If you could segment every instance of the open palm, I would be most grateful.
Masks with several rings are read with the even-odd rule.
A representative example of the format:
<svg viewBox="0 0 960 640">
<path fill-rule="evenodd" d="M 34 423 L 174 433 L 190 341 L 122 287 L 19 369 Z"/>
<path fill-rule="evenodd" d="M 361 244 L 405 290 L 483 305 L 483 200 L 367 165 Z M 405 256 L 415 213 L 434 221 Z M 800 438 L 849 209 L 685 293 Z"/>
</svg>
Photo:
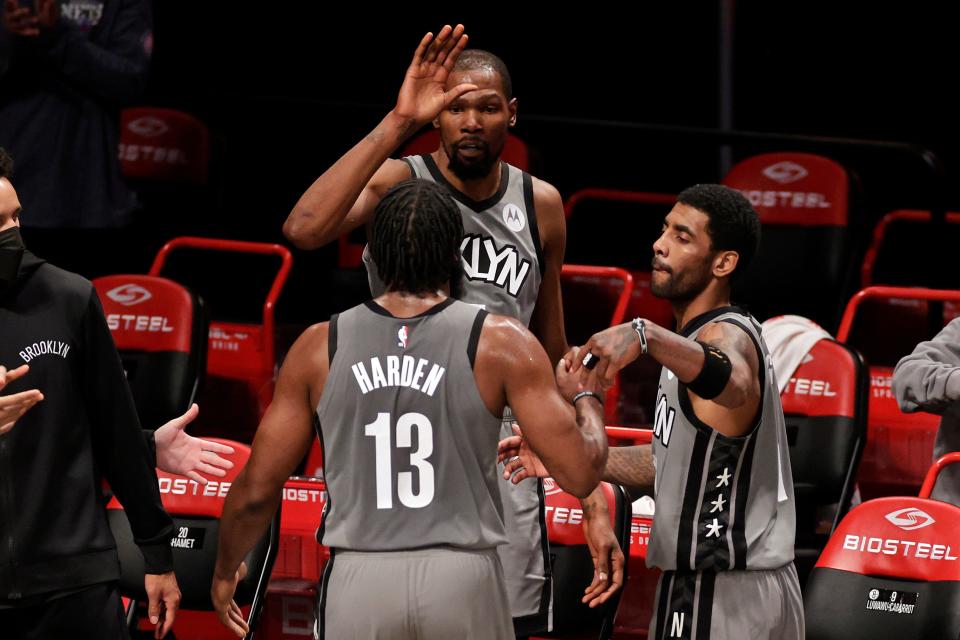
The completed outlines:
<svg viewBox="0 0 960 640">
<path fill-rule="evenodd" d="M 449 75 L 458 57 L 466 46 L 468 39 L 462 24 L 452 28 L 446 24 L 435 38 L 431 32 L 424 36 L 413 57 L 400 90 L 395 111 L 401 116 L 413 119 L 419 126 L 432 121 L 444 108 L 461 95 L 477 88 L 474 84 L 459 84 L 448 91 L 445 87 Z"/>
</svg>

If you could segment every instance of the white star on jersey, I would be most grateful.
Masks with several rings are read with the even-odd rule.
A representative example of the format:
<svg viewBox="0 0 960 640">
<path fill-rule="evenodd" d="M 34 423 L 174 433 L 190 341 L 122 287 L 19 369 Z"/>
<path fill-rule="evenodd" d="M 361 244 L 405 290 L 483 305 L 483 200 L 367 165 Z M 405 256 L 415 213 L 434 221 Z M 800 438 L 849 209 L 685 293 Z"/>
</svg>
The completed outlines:
<svg viewBox="0 0 960 640">
<path fill-rule="evenodd" d="M 732 476 L 729 474 L 728 467 L 725 467 L 722 475 L 715 476 L 719 481 L 715 487 L 718 488 L 725 486 L 729 486 L 729 481 Z"/>
<path fill-rule="evenodd" d="M 722 494 L 719 494 L 716 500 L 710 503 L 713 507 L 710 512 L 711 513 L 718 511 L 723 511 L 725 502 L 725 500 Z"/>
<path fill-rule="evenodd" d="M 707 525 L 707 530 L 706 537 L 720 537 L 720 530 L 723 525 L 719 524 L 718 519 L 714 518 L 712 523 Z"/>
</svg>

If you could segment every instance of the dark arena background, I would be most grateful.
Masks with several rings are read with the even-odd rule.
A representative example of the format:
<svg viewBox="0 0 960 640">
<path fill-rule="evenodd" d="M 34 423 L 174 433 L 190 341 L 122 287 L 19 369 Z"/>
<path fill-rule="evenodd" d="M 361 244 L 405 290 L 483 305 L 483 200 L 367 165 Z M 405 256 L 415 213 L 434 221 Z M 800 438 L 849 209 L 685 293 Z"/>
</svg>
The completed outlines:
<svg viewBox="0 0 960 640">
<path fill-rule="evenodd" d="M 586 187 L 674 193 L 693 183 L 719 181 L 735 160 L 764 151 L 818 152 L 844 164 L 856 184 L 850 262 L 859 261 L 874 224 L 884 213 L 901 208 L 947 207 L 957 201 L 956 172 L 958 132 L 951 100 L 950 64 L 956 57 L 937 11 L 892 11 L 827 4 L 734 3 L 725 29 L 719 3 L 667 3 L 631 9 L 612 7 L 451 12 L 438 8 L 368 12 L 345 6 L 333 11 L 319 3 L 297 3 L 261 10 L 225 10 L 214 4 L 167 0 L 154 6 L 154 52 L 150 78 L 139 104 L 180 109 L 200 119 L 210 130 L 209 180 L 200 186 L 140 184 L 144 208 L 136 221 L 149 231 L 122 242 L 137 242 L 137 251 L 118 250 L 116 268 L 95 265 L 101 272 L 146 271 L 155 249 L 169 236 L 186 233 L 282 243 L 281 224 L 304 188 L 372 128 L 391 107 L 418 37 L 445 22 L 464 22 L 473 46 L 497 52 L 510 68 L 520 109 L 516 132 L 535 152 L 534 174 L 555 184 L 565 198 Z M 612 255 L 603 246 L 611 242 L 619 254 L 612 264 L 647 265 L 652 235 L 643 233 L 647 218 L 658 231 L 662 208 L 581 228 L 575 217 L 570 223 L 567 261 L 578 262 Z M 292 278 L 279 302 L 281 322 L 306 323 L 327 318 L 340 294 L 331 286 L 336 246 L 309 254 L 296 252 Z M 928 260 L 938 256 L 932 245 L 902 251 L 906 268 L 929 275 Z M 48 255 L 88 275 L 98 275 L 73 256 Z M 807 138 L 857 139 L 865 144 L 819 143 Z M 892 142 L 906 150 L 876 150 L 872 142 Z M 934 169 L 919 153 L 935 153 Z M 229 277 L 219 285 L 248 284 Z"/>
</svg>

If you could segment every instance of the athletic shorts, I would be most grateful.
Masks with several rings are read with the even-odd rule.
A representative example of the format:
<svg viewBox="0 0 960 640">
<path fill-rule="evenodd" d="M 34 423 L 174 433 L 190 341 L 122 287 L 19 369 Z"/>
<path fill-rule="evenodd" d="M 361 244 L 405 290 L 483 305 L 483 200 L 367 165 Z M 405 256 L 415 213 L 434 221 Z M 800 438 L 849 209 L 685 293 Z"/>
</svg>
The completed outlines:
<svg viewBox="0 0 960 640">
<path fill-rule="evenodd" d="M 377 552 L 333 551 L 324 573 L 318 608 L 316 638 L 330 640 L 448 640 L 456 638 L 483 640 L 513 640 L 514 634 L 501 565 L 496 550 L 465 550 L 445 547 L 411 551 Z"/>
<path fill-rule="evenodd" d="M 775 570 L 719 571 L 668 571 L 663 573 L 658 584 L 653 617 L 649 629 L 649 640 L 666 640 L 677 638 L 688 640 L 804 640 L 805 632 L 802 596 L 795 567 L 792 563 Z"/>
</svg>

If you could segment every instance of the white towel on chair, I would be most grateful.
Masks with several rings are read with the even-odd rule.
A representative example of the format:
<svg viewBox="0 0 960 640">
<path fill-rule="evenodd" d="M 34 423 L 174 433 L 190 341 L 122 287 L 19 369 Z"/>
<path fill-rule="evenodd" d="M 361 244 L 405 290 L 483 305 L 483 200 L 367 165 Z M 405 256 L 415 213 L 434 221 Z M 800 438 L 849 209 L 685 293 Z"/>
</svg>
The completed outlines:
<svg viewBox="0 0 960 640">
<path fill-rule="evenodd" d="M 811 320 L 797 315 L 786 315 L 772 318 L 762 323 L 762 334 L 771 356 L 779 390 L 782 393 L 789 383 L 791 377 L 817 342 L 822 339 L 832 337 L 828 332 Z"/>
</svg>

